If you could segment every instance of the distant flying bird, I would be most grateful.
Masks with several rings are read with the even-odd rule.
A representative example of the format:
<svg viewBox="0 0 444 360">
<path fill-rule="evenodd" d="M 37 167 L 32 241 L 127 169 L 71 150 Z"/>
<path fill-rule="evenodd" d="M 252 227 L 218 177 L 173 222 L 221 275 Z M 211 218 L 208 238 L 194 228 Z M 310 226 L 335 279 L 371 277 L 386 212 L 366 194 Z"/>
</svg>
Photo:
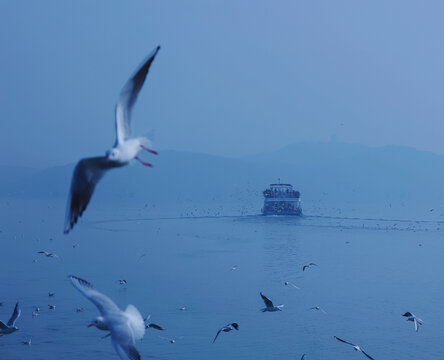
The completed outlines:
<svg viewBox="0 0 444 360">
<path fill-rule="evenodd" d="M 75 276 L 69 276 L 73 286 L 95 305 L 98 309 L 101 315 L 101 323 L 107 327 L 111 333 L 111 340 L 115 350 L 122 360 L 140 360 L 140 355 L 135 346 L 135 340 L 141 339 L 144 335 L 145 331 L 145 325 L 142 317 L 137 309 L 132 305 L 128 305 L 125 311 L 121 311 L 115 303 L 108 297 L 94 289 L 90 283 L 82 279 Z"/>
<path fill-rule="evenodd" d="M 239 330 L 239 327 L 237 323 L 231 323 L 233 324 L 229 324 L 219 329 L 213 341 L 213 343 L 214 343 L 219 335 L 222 331 L 224 332 L 228 332 L 234 330 Z"/>
<path fill-rule="evenodd" d="M 307 354 L 303 354 L 300 360 L 304 360 L 305 359 L 305 355 Z"/>
<path fill-rule="evenodd" d="M 10 318 L 7 323 L 8 324 L 4 324 L 1 320 L 0 323 L 0 336 L 10 334 L 18 330 L 19 330 L 17 326 L 15 326 L 15 324 L 21 313 L 21 310 L 19 306 L 19 305 L 18 301 L 15 306 L 14 310 Z"/>
<path fill-rule="evenodd" d="M 177 338 L 173 339 L 165 337 L 159 336 L 159 338 L 169 341 L 172 344 L 174 344 L 177 340 L 185 338 L 183 337 L 185 336 L 181 336 Z"/>
<path fill-rule="evenodd" d="M 182 311 L 188 310 L 187 309 L 187 307 L 185 306 L 182 307 L 178 309 Z"/>
<path fill-rule="evenodd" d="M 39 251 L 36 253 L 40 254 L 44 254 L 47 257 L 52 258 L 56 258 L 60 259 L 59 256 L 53 253 L 51 253 L 44 251 Z"/>
<path fill-rule="evenodd" d="M 21 341 L 23 345 L 26 345 L 31 346 L 31 338 L 28 340 Z"/>
<path fill-rule="evenodd" d="M 418 332 L 419 330 L 419 326 L 423 324 L 423 320 L 417 317 L 413 314 L 409 312 L 407 312 L 402 315 L 402 316 L 407 317 L 407 321 L 410 321 L 414 322 L 415 327 L 415 331 Z"/>
<path fill-rule="evenodd" d="M 127 280 L 123 279 L 120 279 L 115 281 L 117 282 L 121 285 L 127 285 Z"/>
<path fill-rule="evenodd" d="M 271 300 L 261 293 L 260 294 L 260 295 L 264 302 L 266 306 L 266 307 L 260 310 L 263 312 L 267 312 L 267 311 L 271 312 L 278 311 L 283 311 L 280 309 L 284 306 L 283 304 L 276 306 L 274 306 Z"/>
<path fill-rule="evenodd" d="M 151 314 L 144 319 L 145 329 L 152 328 L 161 331 L 165 330 L 164 328 L 156 324 L 152 323 L 147 323 L 147 321 L 151 318 Z"/>
<path fill-rule="evenodd" d="M 363 353 L 366 357 L 372 360 L 376 360 L 368 354 L 359 346 L 351 343 L 347 341 L 341 339 L 335 336 L 333 337 L 337 339 L 337 340 L 346 344 L 352 345 L 355 351 L 359 351 Z"/>
<path fill-rule="evenodd" d="M 48 308 L 51 310 L 55 310 L 56 309 L 56 305 L 50 305 L 49 303 Z"/>
<path fill-rule="evenodd" d="M 233 271 L 238 269 L 238 267 L 239 266 L 235 265 L 233 267 L 232 266 L 230 270 Z"/>
<path fill-rule="evenodd" d="M 306 268 L 309 268 L 313 266 L 317 266 L 317 264 L 313 263 L 309 263 L 311 264 L 305 265 L 304 265 L 302 269 L 304 272 Z"/>
<path fill-rule="evenodd" d="M 48 296 L 50 297 L 54 297 L 55 295 L 56 294 L 52 292 L 48 292 Z"/>
<path fill-rule="evenodd" d="M 144 137 L 131 138 L 131 111 L 137 99 L 138 94 L 142 87 L 151 65 L 161 46 L 158 46 L 136 72 L 127 82 L 121 91 L 117 104 L 115 113 L 116 123 L 116 141 L 112 149 L 106 152 L 106 156 L 102 156 L 82 159 L 77 163 L 73 173 L 67 207 L 64 231 L 66 235 L 72 229 L 87 207 L 96 186 L 107 170 L 122 167 L 129 164 L 130 161 L 134 159 L 138 161 L 143 165 L 151 167 L 152 165 L 141 160 L 138 156 L 139 151 L 142 149 L 157 155 L 157 152 L 148 148 L 150 145 L 150 141 Z"/>
<path fill-rule="evenodd" d="M 326 314 L 328 313 L 319 306 L 315 306 L 308 309 L 309 310 L 317 310 L 322 312 L 322 313 Z"/>
<path fill-rule="evenodd" d="M 300 288 L 294 284 L 290 282 L 286 281 L 285 280 L 284 285 L 288 286 L 289 285 L 295 288 L 300 290 Z"/>
</svg>

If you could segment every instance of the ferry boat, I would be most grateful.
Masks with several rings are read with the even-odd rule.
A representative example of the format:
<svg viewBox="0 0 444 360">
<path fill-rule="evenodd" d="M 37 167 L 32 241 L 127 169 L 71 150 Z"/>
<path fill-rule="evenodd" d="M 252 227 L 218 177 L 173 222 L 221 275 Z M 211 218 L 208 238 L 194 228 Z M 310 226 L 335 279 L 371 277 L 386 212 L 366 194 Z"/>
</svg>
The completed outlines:
<svg viewBox="0 0 444 360">
<path fill-rule="evenodd" d="M 264 205 L 262 211 L 262 215 L 291 215 L 302 216 L 302 212 L 300 196 L 300 191 L 294 190 L 292 184 L 283 184 L 279 183 L 277 184 L 270 184 L 269 188 L 263 191 L 264 201 Z"/>
</svg>

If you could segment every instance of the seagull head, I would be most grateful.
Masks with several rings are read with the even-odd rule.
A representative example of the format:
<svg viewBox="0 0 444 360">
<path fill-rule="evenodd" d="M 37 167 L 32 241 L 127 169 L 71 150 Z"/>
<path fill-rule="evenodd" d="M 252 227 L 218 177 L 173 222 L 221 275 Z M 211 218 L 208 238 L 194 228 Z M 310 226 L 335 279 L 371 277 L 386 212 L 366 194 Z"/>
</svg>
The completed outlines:
<svg viewBox="0 0 444 360">
<path fill-rule="evenodd" d="M 116 161 L 118 160 L 120 155 L 120 151 L 118 149 L 114 148 L 110 150 L 109 149 L 106 153 L 107 159 L 109 161 Z"/>
<path fill-rule="evenodd" d="M 239 325 L 237 323 L 233 323 L 231 324 L 234 329 L 239 330 Z"/>
<path fill-rule="evenodd" d="M 108 326 L 104 323 L 104 320 L 102 316 L 98 316 L 93 322 L 88 325 L 88 327 L 90 327 L 94 326 L 101 330 L 108 330 Z"/>
</svg>

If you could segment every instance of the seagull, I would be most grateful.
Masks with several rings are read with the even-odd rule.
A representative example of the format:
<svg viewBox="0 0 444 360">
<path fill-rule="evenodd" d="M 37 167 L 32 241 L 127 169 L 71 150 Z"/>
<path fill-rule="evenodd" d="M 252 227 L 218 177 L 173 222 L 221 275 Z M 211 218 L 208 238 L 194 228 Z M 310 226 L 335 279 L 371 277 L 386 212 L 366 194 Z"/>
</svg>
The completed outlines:
<svg viewBox="0 0 444 360">
<path fill-rule="evenodd" d="M 51 310 L 55 310 L 56 309 L 56 305 L 52 305 L 48 304 L 48 308 Z"/>
<path fill-rule="evenodd" d="M 325 314 L 326 314 L 328 313 L 319 306 L 315 306 L 308 309 L 309 310 L 317 310 L 323 312 Z"/>
<path fill-rule="evenodd" d="M 115 112 L 116 126 L 116 141 L 113 147 L 103 156 L 94 157 L 81 159 L 77 164 L 73 173 L 67 207 L 64 230 L 65 235 L 72 230 L 78 219 L 84 212 L 93 194 L 95 187 L 103 176 L 107 170 L 122 167 L 129 164 L 130 161 L 134 159 L 138 161 L 143 165 L 151 167 L 152 165 L 141 160 L 137 155 L 141 149 L 156 155 L 156 151 L 149 149 L 150 141 L 144 137 L 130 138 L 131 122 L 131 111 L 137 99 L 138 94 L 142 87 L 151 65 L 161 46 L 157 46 L 131 78 L 126 83 L 120 93 Z"/>
<path fill-rule="evenodd" d="M 311 264 L 305 265 L 304 265 L 302 269 L 304 272 L 306 268 L 309 268 L 313 266 L 317 266 L 317 264 L 313 263 L 309 263 Z"/>
<path fill-rule="evenodd" d="M 276 306 L 273 305 L 272 301 L 265 296 L 261 293 L 260 294 L 260 295 L 264 302 L 266 306 L 265 308 L 261 309 L 262 312 L 266 312 L 267 311 L 271 312 L 278 311 L 283 311 L 280 309 L 284 306 L 283 304 Z"/>
<path fill-rule="evenodd" d="M 57 255 L 53 253 L 51 253 L 44 251 L 40 251 L 36 252 L 39 254 L 43 254 L 47 257 L 52 258 L 59 258 L 59 259 L 61 258 Z"/>
<path fill-rule="evenodd" d="M 413 314 L 409 312 L 407 312 L 402 315 L 402 316 L 407 317 L 407 321 L 411 321 L 414 322 L 416 332 L 418 332 L 419 328 L 420 327 L 418 326 L 423 324 L 423 320 L 417 317 Z"/>
<path fill-rule="evenodd" d="M 300 288 L 294 284 L 290 282 L 286 281 L 285 280 L 284 285 L 288 286 L 289 285 L 295 288 L 300 290 Z"/>
<path fill-rule="evenodd" d="M 20 330 L 15 325 L 16 322 L 21 313 L 21 310 L 19 306 L 19 305 L 18 301 L 15 306 L 14 310 L 7 324 L 4 324 L 1 320 L 0 323 L 0 336 L 10 334 L 18 330 Z"/>
<path fill-rule="evenodd" d="M 226 325 L 219 329 L 213 341 L 213 343 L 214 343 L 219 335 L 222 331 L 225 332 L 229 332 L 233 330 L 239 330 L 239 327 L 237 323 L 233 323 Z"/>
<path fill-rule="evenodd" d="M 238 269 L 238 265 L 234 265 L 233 268 L 232 266 L 230 270 L 233 271 Z"/>
<path fill-rule="evenodd" d="M 124 279 L 119 280 L 121 279 L 115 281 L 117 282 L 121 285 L 127 285 L 127 281 Z"/>
<path fill-rule="evenodd" d="M 165 330 L 165 329 L 158 325 L 153 323 L 147 323 L 147 321 L 151 318 L 151 314 L 150 314 L 144 319 L 145 329 L 151 328 L 162 331 Z"/>
<path fill-rule="evenodd" d="M 51 297 L 55 296 L 55 293 L 51 292 L 48 292 L 48 296 Z"/>
<path fill-rule="evenodd" d="M 31 338 L 28 340 L 21 341 L 23 345 L 26 345 L 31 346 Z"/>
<path fill-rule="evenodd" d="M 159 338 L 166 340 L 167 340 L 172 344 L 176 342 L 176 340 L 178 340 L 184 338 L 184 336 L 181 336 L 175 339 L 173 339 L 165 337 L 159 336 Z"/>
<path fill-rule="evenodd" d="M 300 360 L 304 360 L 306 355 L 307 354 L 303 354 Z"/>
<path fill-rule="evenodd" d="M 354 350 L 362 352 L 366 357 L 372 360 L 374 360 L 374 358 L 373 358 L 368 354 L 359 346 L 346 341 L 339 338 L 335 336 L 333 337 L 335 338 L 339 341 L 350 345 L 353 346 Z"/>
<path fill-rule="evenodd" d="M 185 306 L 182 307 L 178 309 L 182 311 L 188 310 L 187 309 L 187 307 Z"/>
<path fill-rule="evenodd" d="M 145 331 L 145 325 L 142 317 L 137 309 L 132 305 L 128 305 L 125 311 L 121 311 L 111 299 L 94 289 L 90 283 L 80 278 L 71 275 L 69 277 L 74 287 L 78 290 L 97 307 L 101 315 L 101 323 L 110 330 L 112 343 L 115 350 L 122 360 L 140 360 L 141 358 L 139 353 L 135 346 L 135 340 L 143 338 Z"/>
</svg>

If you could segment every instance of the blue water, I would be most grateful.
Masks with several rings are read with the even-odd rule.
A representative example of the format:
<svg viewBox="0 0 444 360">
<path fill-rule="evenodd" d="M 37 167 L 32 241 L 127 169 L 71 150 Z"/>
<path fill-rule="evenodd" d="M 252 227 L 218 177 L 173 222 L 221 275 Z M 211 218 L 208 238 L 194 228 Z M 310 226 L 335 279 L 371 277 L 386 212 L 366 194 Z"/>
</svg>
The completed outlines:
<svg viewBox="0 0 444 360">
<path fill-rule="evenodd" d="M 136 346 L 144 359 L 299 359 L 304 352 L 307 359 L 349 359 L 366 358 L 350 347 L 335 340 L 333 335 L 358 344 L 376 359 L 443 359 L 444 355 L 442 341 L 444 317 L 444 273 L 442 263 L 444 248 L 442 225 L 439 221 L 401 221 L 396 218 L 328 217 L 312 215 L 301 218 L 246 215 L 185 217 L 156 213 L 155 209 L 126 208 L 122 209 L 91 207 L 85 214 L 85 220 L 68 236 L 61 235 L 64 208 L 62 204 L 40 201 L 4 201 L 0 204 L 1 294 L 0 319 L 7 321 L 17 300 L 21 303 L 22 314 L 17 323 L 19 332 L 0 338 L 0 359 L 119 359 L 108 339 L 100 339 L 106 333 L 86 326 L 98 313 L 95 307 L 72 286 L 66 277 L 71 274 L 84 278 L 110 297 L 122 308 L 134 304 L 143 315 L 152 314 L 151 321 L 167 328 L 162 332 L 150 329 Z M 277 304 L 286 304 L 282 312 L 262 313 L 263 303 L 258 292 L 263 293 Z M 419 332 L 401 316 L 406 311 L 413 312 L 425 321 Z M 239 323 L 240 330 L 221 334 L 215 344 L 211 343 L 218 328 L 232 322 Z M 61 259 L 49 258 L 37 254 L 40 249 L 56 253 Z M 35 306 L 41 307 L 41 315 L 33 319 L 31 314 Z M 302 266 L 311 262 L 319 265 L 302 272 Z M 307 309 L 317 305 L 322 307 L 328 314 Z M 127 279 L 127 287 L 117 284 L 116 279 Z M 285 280 L 296 284 L 300 290 L 284 285 Z M 173 345 L 159 336 L 178 339 Z M 32 338 L 32 346 L 23 345 L 21 341 Z M 56 311 L 49 310 L 47 304 L 56 304 Z M 84 312 L 76 313 L 76 307 L 84 307 Z M 49 291 L 57 294 L 48 298 Z"/>
</svg>

